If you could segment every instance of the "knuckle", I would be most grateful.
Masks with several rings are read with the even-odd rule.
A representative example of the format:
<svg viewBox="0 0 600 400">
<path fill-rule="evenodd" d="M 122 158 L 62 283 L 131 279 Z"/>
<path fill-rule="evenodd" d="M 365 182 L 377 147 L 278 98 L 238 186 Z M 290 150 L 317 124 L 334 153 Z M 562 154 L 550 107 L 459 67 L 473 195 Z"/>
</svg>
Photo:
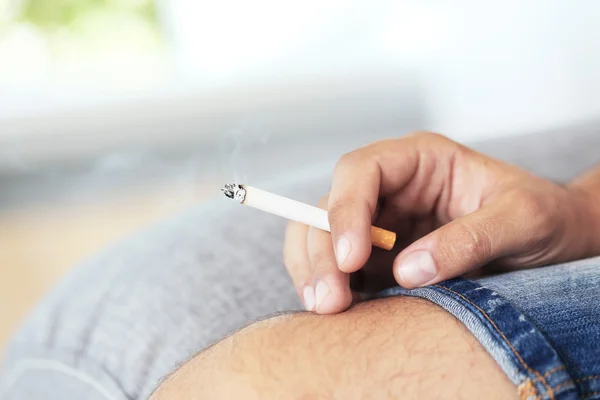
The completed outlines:
<svg viewBox="0 0 600 400">
<path fill-rule="evenodd" d="M 554 228 L 551 216 L 552 210 L 556 205 L 552 205 L 552 197 L 540 195 L 534 192 L 528 190 L 520 193 L 518 197 L 518 202 L 524 214 L 525 219 L 530 227 L 537 233 L 542 235 L 549 234 Z"/>
<path fill-rule="evenodd" d="M 311 254 L 311 263 L 313 264 L 313 268 L 321 268 L 331 262 L 332 258 L 332 255 L 324 248 L 320 248 L 316 250 Z"/>
<path fill-rule="evenodd" d="M 377 162 L 379 158 L 379 153 L 377 148 L 378 143 L 376 142 L 368 146 L 343 154 L 339 159 L 335 167 L 336 171 L 342 171 L 351 166 L 356 170 L 358 165 L 361 172 L 368 173 L 373 172 L 373 169 L 377 166 Z"/>
<path fill-rule="evenodd" d="M 415 131 L 408 135 L 408 137 L 411 137 L 416 138 L 420 140 L 437 141 L 451 141 L 449 138 L 439 133 L 428 131 Z"/>
<path fill-rule="evenodd" d="M 456 231 L 451 235 L 455 236 L 448 241 L 448 243 L 460 243 L 461 245 L 455 247 L 455 252 L 457 257 L 462 260 L 472 259 L 474 257 L 478 260 L 483 260 L 488 259 L 491 253 L 491 243 L 484 227 L 473 224 L 469 224 L 462 222 L 457 222 Z"/>
<path fill-rule="evenodd" d="M 539 195 L 534 192 L 527 190 L 520 192 L 517 198 L 519 204 L 524 214 L 534 220 L 540 219 L 546 216 L 548 209 L 546 199 L 542 196 Z"/>
<path fill-rule="evenodd" d="M 342 155 L 339 159 L 337 163 L 337 166 L 351 165 L 355 163 L 359 157 L 357 151 L 352 151 Z"/>
<path fill-rule="evenodd" d="M 341 226 L 351 226 L 353 222 L 359 222 L 370 221 L 376 210 L 377 204 L 371 205 L 363 199 L 354 197 L 351 195 L 342 195 L 330 204 L 328 208 L 328 217 L 331 228 L 335 230 Z"/>
<path fill-rule="evenodd" d="M 343 220 L 345 213 L 345 208 L 346 208 L 344 204 L 347 203 L 343 199 L 339 199 L 333 203 L 329 205 L 328 212 L 329 223 L 334 225 L 338 222 Z"/>
<path fill-rule="evenodd" d="M 519 192 L 517 199 L 522 208 L 526 213 L 530 215 L 537 214 L 542 212 L 542 203 L 540 197 L 534 193 L 528 190 L 524 190 Z"/>
</svg>

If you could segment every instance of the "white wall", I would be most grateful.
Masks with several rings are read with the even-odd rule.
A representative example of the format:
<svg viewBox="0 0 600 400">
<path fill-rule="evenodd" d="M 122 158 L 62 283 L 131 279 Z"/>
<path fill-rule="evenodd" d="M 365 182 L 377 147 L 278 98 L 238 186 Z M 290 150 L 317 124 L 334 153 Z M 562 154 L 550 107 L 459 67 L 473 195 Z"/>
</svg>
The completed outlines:
<svg viewBox="0 0 600 400">
<path fill-rule="evenodd" d="M 431 122 L 431 128 L 459 138 L 468 138 L 543 129 L 600 116 L 600 2 L 595 0 L 510 0 L 500 1 L 462 0 L 453 1 L 385 0 L 374 1 L 310 0 L 299 2 L 227 0 L 211 1 L 164 0 L 163 4 L 183 76 L 206 83 L 282 78 L 313 73 L 343 74 L 360 72 L 367 75 L 409 68 L 417 71 Z"/>
<path fill-rule="evenodd" d="M 156 147 L 181 146 L 191 140 L 218 140 L 235 128 L 241 114 L 251 119 L 264 113 L 284 113 L 289 125 L 274 125 L 273 134 L 322 133 L 327 130 L 343 133 L 344 129 L 331 129 L 361 122 L 363 131 L 399 125 L 435 130 L 464 141 L 500 135 L 544 130 L 600 117 L 600 0 L 457 0 L 453 1 L 431 0 L 306 0 L 295 2 L 276 0 L 157 0 L 172 46 L 173 59 L 161 60 L 170 68 L 144 69 L 142 82 L 98 71 L 89 86 L 66 85 L 78 80 L 67 70 L 62 81 L 49 74 L 50 91 L 40 94 L 34 78 L 30 87 L 1 85 L 13 81 L 9 74 L 0 81 L 0 170 L 22 169 L 40 163 L 143 147 L 155 142 Z M 362 93 L 366 94 L 372 101 L 362 102 Z M 294 116 L 280 110 L 294 110 Z"/>
</svg>

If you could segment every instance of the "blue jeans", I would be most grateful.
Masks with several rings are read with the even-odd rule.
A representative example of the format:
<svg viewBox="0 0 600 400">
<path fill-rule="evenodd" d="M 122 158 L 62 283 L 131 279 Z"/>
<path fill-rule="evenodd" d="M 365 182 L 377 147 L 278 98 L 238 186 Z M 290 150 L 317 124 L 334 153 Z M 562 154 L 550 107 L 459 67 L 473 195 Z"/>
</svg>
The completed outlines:
<svg viewBox="0 0 600 400">
<path fill-rule="evenodd" d="M 384 291 L 381 296 L 404 295 L 425 298 L 441 306 L 462 322 L 482 344 L 518 388 L 521 398 L 544 399 L 600 399 L 600 257 L 576 262 L 530 270 L 518 271 L 476 280 L 454 279 L 425 288 L 408 290 L 397 287 Z"/>
</svg>

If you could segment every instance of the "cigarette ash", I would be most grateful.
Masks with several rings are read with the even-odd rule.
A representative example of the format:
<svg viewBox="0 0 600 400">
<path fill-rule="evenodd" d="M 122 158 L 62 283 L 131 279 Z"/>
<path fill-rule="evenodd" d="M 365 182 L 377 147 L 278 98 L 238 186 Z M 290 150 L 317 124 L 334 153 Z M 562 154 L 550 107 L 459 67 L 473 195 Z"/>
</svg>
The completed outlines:
<svg viewBox="0 0 600 400">
<path fill-rule="evenodd" d="M 229 198 L 240 202 L 241 204 L 244 200 L 246 195 L 246 191 L 244 187 L 240 185 L 235 183 L 225 184 L 221 190 L 225 196 Z"/>
</svg>

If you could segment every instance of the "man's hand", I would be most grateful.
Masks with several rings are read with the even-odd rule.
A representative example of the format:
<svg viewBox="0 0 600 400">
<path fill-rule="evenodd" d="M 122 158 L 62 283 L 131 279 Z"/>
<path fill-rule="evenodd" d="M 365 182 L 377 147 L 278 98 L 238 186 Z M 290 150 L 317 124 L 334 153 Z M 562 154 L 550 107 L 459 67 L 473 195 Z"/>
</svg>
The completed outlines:
<svg viewBox="0 0 600 400">
<path fill-rule="evenodd" d="M 532 175 L 525 171 L 478 153 L 437 134 L 418 133 L 402 138 L 377 142 L 344 155 L 336 166 L 330 193 L 322 199 L 320 206 L 328 210 L 331 229 L 330 233 L 292 222 L 288 225 L 284 254 L 285 264 L 307 309 L 323 314 L 342 312 L 352 303 L 353 293 L 350 288 L 351 274 L 362 291 L 372 291 L 391 286 L 395 282 L 406 288 L 425 286 L 468 273 L 493 261 L 499 265 L 514 267 L 532 267 L 570 260 L 598 254 L 598 218 L 592 196 L 578 185 L 562 186 Z M 389 252 L 371 248 L 370 229 L 372 224 L 397 232 L 398 238 L 395 251 Z"/>
</svg>

